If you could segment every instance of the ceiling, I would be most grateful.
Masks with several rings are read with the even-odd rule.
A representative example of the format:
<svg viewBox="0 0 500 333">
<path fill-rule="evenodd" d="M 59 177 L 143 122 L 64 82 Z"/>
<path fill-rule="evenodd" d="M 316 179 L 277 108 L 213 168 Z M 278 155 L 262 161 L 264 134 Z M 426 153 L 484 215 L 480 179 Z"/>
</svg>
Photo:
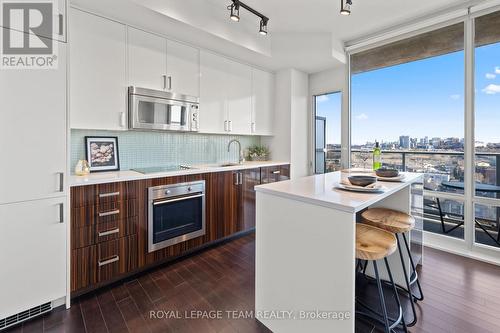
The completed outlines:
<svg viewBox="0 0 500 333">
<path fill-rule="evenodd" d="M 232 2 L 227 0 L 128 0 L 163 17 L 172 20 L 194 32 L 197 31 L 189 41 L 206 48 L 238 58 L 256 65 L 274 70 L 291 67 L 311 73 L 342 65 L 343 46 L 344 42 L 372 34 L 406 22 L 425 17 L 452 7 L 462 6 L 471 2 L 470 0 L 353 0 L 352 14 L 346 17 L 339 14 L 340 0 L 244 0 L 244 2 L 270 18 L 267 38 L 257 34 L 259 19 L 243 9 L 240 10 L 240 22 L 231 22 L 226 6 Z M 170 29 L 170 35 L 177 36 L 177 30 Z"/>
</svg>

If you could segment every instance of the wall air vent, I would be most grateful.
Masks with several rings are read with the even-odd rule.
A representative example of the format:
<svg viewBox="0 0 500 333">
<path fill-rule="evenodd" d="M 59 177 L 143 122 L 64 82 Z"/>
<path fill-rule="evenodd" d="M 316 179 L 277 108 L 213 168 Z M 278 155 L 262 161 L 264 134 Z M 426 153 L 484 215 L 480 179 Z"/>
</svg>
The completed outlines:
<svg viewBox="0 0 500 333">
<path fill-rule="evenodd" d="M 0 331 L 12 326 L 29 319 L 37 316 L 43 314 L 52 310 L 52 306 L 51 302 L 43 304 L 21 312 L 17 314 L 10 316 L 6 318 L 0 319 Z"/>
</svg>

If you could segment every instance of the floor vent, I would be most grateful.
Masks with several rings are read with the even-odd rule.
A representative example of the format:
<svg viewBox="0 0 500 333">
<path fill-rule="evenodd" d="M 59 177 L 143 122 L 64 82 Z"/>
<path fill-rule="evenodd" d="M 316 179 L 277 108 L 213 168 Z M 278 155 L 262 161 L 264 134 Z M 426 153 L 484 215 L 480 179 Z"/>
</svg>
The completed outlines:
<svg viewBox="0 0 500 333">
<path fill-rule="evenodd" d="M 6 318 L 0 319 L 0 331 L 14 325 L 47 312 L 51 311 L 52 307 L 51 302 L 43 304 L 21 312 L 17 314 L 10 316 Z"/>
</svg>

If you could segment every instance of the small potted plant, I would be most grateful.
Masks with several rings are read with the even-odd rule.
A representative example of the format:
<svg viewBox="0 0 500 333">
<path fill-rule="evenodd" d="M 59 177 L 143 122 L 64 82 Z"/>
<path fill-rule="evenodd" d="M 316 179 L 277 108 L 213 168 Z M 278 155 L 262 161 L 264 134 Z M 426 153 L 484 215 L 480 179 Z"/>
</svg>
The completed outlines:
<svg viewBox="0 0 500 333">
<path fill-rule="evenodd" d="M 268 160 L 270 153 L 269 155 L 269 150 L 266 146 L 260 145 L 254 145 L 248 148 L 248 160 L 253 161 L 264 161 Z"/>
</svg>

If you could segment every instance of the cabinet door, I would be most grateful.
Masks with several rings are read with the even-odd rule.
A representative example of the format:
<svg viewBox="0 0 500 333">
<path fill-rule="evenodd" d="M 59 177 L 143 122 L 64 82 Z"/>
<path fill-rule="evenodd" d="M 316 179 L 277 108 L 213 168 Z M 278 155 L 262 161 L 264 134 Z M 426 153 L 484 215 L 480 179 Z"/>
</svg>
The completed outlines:
<svg viewBox="0 0 500 333">
<path fill-rule="evenodd" d="M 58 43 L 58 69 L 42 70 L 3 70 L 0 76 L 0 94 L 2 119 L 0 123 L 0 153 L 2 157 L 0 165 L 0 204 L 59 196 L 64 195 L 64 174 L 66 167 L 66 44 Z"/>
<path fill-rule="evenodd" d="M 252 91 L 251 86 L 251 67 L 232 61 L 228 60 L 226 69 L 227 73 L 226 88 L 225 86 L 227 107 L 229 120 L 229 132 L 233 134 L 251 134 L 251 95 Z"/>
<path fill-rule="evenodd" d="M 167 76 L 166 66 L 167 42 L 165 38 L 140 30 L 134 28 L 128 27 L 128 57 L 129 79 L 129 85 L 144 88 L 159 90 L 165 90 L 167 87 Z"/>
<path fill-rule="evenodd" d="M 66 296 L 66 223 L 62 219 L 65 213 L 61 209 L 61 205 L 66 203 L 66 197 L 52 199 L 31 201 L 20 203 L 0 205 L 0 262 L 2 266 L 0 273 L 0 293 L 2 301 L 0 303 L 0 319 L 19 312 L 50 301 Z"/>
<path fill-rule="evenodd" d="M 173 41 L 169 40 L 167 42 L 167 66 L 168 78 L 167 89 L 172 92 L 199 97 L 200 93 L 199 87 L 200 73 L 200 57 L 199 50 L 193 47 Z"/>
<path fill-rule="evenodd" d="M 274 111 L 274 75 L 270 73 L 256 69 L 253 69 L 252 76 L 252 124 L 251 126 L 252 134 L 259 135 L 272 135 Z"/>
<path fill-rule="evenodd" d="M 242 221 L 241 226 L 242 230 L 247 230 L 251 229 L 255 227 L 255 204 L 256 200 L 255 195 L 255 191 L 254 187 L 260 184 L 260 179 L 261 175 L 260 168 L 241 170 L 241 182 L 240 189 L 241 193 L 240 200 L 240 218 Z"/>
<path fill-rule="evenodd" d="M 225 100 L 227 80 L 226 68 L 228 63 L 227 59 L 208 52 L 202 51 L 200 56 L 201 66 L 200 95 L 200 115 L 199 113 L 200 122 L 199 126 L 200 132 L 209 133 L 226 133 L 225 126 L 227 120 L 226 105 Z"/>
<path fill-rule="evenodd" d="M 71 128 L 115 130 L 127 130 L 127 92 L 126 69 L 126 29 L 125 25 L 72 8 L 70 12 L 70 100 Z"/>
</svg>

